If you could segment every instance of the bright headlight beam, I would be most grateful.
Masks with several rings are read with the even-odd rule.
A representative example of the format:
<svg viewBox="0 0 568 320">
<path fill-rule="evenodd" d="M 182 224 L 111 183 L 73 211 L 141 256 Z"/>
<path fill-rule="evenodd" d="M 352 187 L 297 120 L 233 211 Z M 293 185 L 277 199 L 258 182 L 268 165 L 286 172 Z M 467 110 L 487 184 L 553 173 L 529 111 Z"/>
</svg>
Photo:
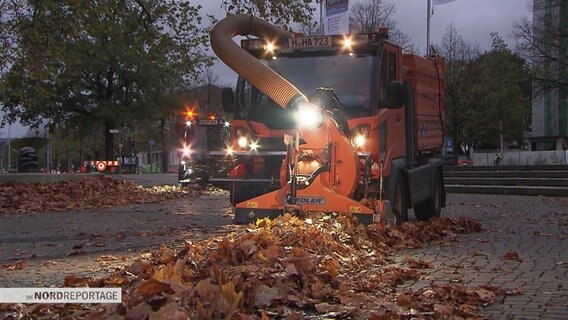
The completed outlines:
<svg viewBox="0 0 568 320">
<path fill-rule="evenodd" d="M 240 137 L 237 141 L 238 146 L 241 148 L 246 148 L 248 144 L 248 139 L 245 137 Z"/>
<path fill-rule="evenodd" d="M 258 144 L 255 142 L 251 142 L 250 147 L 252 151 L 256 151 L 258 148 Z"/>
<path fill-rule="evenodd" d="M 351 38 L 347 37 L 343 39 L 345 40 L 344 41 L 343 45 L 345 49 L 347 49 L 351 50 L 352 46 L 353 46 L 353 42 Z"/>
<path fill-rule="evenodd" d="M 270 53 L 273 53 L 275 49 L 275 47 L 274 43 L 268 42 L 265 46 L 265 50 Z"/>
<path fill-rule="evenodd" d="M 321 108 L 311 103 L 301 103 L 298 107 L 295 117 L 295 119 L 299 127 L 311 129 L 319 127 L 323 122 L 323 116 Z"/>
<path fill-rule="evenodd" d="M 354 138 L 354 142 L 357 148 L 358 147 L 363 147 L 366 143 L 367 138 L 363 135 L 358 135 Z"/>
</svg>

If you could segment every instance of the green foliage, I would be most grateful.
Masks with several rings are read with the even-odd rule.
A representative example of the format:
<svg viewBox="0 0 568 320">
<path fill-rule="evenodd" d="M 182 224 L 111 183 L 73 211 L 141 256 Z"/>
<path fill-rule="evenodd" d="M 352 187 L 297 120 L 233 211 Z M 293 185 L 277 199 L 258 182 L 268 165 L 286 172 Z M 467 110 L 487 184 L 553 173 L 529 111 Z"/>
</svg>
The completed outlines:
<svg viewBox="0 0 568 320">
<path fill-rule="evenodd" d="M 506 140 L 511 142 L 523 139 L 523 131 L 528 127 L 530 116 L 530 109 L 529 104 L 531 92 L 525 61 L 510 50 L 502 39 L 495 33 L 491 34 L 492 40 L 492 49 L 480 55 L 478 48 L 465 42 L 451 24 L 445 35 L 439 50 L 446 60 L 446 71 L 445 75 L 446 87 L 446 120 L 447 135 L 452 136 L 458 145 L 462 144 L 491 147 L 499 147 L 501 132 Z"/>
<path fill-rule="evenodd" d="M 481 56 L 478 65 L 479 71 L 476 89 L 479 98 L 475 116 L 472 120 L 478 130 L 476 135 L 478 141 L 493 145 L 499 145 L 499 137 L 502 132 L 505 139 L 510 141 L 522 139 L 524 131 L 527 127 L 527 118 L 530 114 L 530 93 L 522 92 L 523 84 L 528 79 L 523 60 L 512 52 L 498 34 L 492 32 L 492 49 Z"/>
<path fill-rule="evenodd" d="M 7 121 L 21 120 L 22 124 L 36 126 L 45 121 L 65 127 L 81 127 L 83 132 L 88 134 L 97 127 L 104 127 L 105 131 L 133 119 L 161 119 L 172 106 L 168 94 L 186 85 L 197 77 L 202 68 L 211 64 L 213 59 L 207 55 L 208 31 L 199 13 L 200 6 L 192 6 L 189 1 L 177 0 L 154 1 L 142 0 L 113 0 L 82 2 L 74 0 L 58 1 L 53 0 L 29 1 L 21 0 L 13 9 L 12 19 L 6 22 L 12 31 L 9 35 L 18 48 L 13 62 L 0 81 L 0 100 L 7 115 Z M 112 147 L 112 135 L 105 134 L 107 155 Z"/>
<path fill-rule="evenodd" d="M 308 25 L 312 24 L 312 15 L 315 10 L 311 4 L 318 3 L 323 0 L 276 0 L 272 1 L 264 0 L 223 0 L 223 6 L 228 14 L 251 14 L 262 18 L 286 29 L 291 29 L 292 23 L 298 23 Z"/>
<path fill-rule="evenodd" d="M 477 96 L 474 90 L 477 81 L 476 76 L 477 72 L 476 65 L 476 61 L 480 54 L 478 48 L 466 42 L 451 24 L 447 29 L 442 41 L 437 50 L 445 59 L 446 64 L 445 79 L 445 88 L 446 108 L 445 113 L 446 135 L 453 137 L 456 145 L 473 145 L 476 130 L 472 126 L 471 119 L 477 104 Z"/>
</svg>

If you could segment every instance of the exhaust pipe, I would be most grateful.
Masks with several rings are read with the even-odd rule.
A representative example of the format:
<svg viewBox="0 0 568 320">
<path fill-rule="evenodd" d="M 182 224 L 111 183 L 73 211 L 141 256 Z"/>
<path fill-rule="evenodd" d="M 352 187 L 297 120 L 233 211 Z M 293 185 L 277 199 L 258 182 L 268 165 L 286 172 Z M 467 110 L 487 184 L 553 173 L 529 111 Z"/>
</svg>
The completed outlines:
<svg viewBox="0 0 568 320">
<path fill-rule="evenodd" d="M 233 37 L 240 35 L 251 35 L 271 41 L 277 41 L 281 38 L 286 37 L 292 37 L 292 34 L 283 29 L 273 25 L 268 22 L 251 15 L 235 15 L 224 18 L 211 30 L 210 37 L 212 49 L 219 58 L 238 74 L 242 76 L 257 88 L 272 99 L 282 108 L 294 108 L 299 102 L 308 101 L 304 94 L 284 78 L 243 49 L 233 41 Z"/>
</svg>

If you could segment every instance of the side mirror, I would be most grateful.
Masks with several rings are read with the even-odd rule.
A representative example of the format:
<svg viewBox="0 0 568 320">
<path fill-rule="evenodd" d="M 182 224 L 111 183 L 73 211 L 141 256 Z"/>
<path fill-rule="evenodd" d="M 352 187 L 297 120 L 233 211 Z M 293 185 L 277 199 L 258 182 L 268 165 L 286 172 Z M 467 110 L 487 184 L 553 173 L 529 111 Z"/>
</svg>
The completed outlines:
<svg viewBox="0 0 568 320">
<path fill-rule="evenodd" d="M 230 88 L 223 88 L 221 97 L 222 107 L 224 111 L 224 112 L 229 114 L 233 113 L 234 105 L 234 99 L 233 90 Z"/>
<path fill-rule="evenodd" d="M 389 109 L 396 109 L 402 107 L 404 104 L 404 87 L 402 81 L 391 81 L 388 86 L 385 100 L 381 101 L 381 107 Z"/>
</svg>

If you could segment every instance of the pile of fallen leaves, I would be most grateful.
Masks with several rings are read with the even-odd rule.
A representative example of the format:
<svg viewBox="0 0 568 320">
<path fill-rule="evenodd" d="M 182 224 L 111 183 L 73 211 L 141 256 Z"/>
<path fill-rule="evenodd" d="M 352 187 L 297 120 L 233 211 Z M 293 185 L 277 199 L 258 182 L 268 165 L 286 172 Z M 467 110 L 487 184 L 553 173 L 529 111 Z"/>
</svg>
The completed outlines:
<svg viewBox="0 0 568 320">
<path fill-rule="evenodd" d="M 123 287 L 123 303 L 111 305 L 15 305 L 0 307 L 3 314 L 36 318 L 63 317 L 97 319 L 123 318 L 130 319 L 255 319 L 282 318 L 291 319 L 314 318 L 390 319 L 409 318 L 466 318 L 479 317 L 480 308 L 492 302 L 496 295 L 507 294 L 503 289 L 488 286 L 469 288 L 453 283 L 443 286 L 431 286 L 417 291 L 401 290 L 399 285 L 418 280 L 425 269 L 434 267 L 431 262 L 409 258 L 402 264 L 393 262 L 392 253 L 398 248 L 419 247 L 428 242 L 455 240 L 458 233 L 481 232 L 481 226 L 473 220 L 440 218 L 425 222 L 410 222 L 400 227 L 384 229 L 378 225 L 362 226 L 351 216 L 314 214 L 303 220 L 287 215 L 272 221 L 262 219 L 245 231 L 196 243 L 188 243 L 177 253 L 164 246 L 149 259 L 136 261 L 127 268 L 104 278 L 67 277 L 64 286 Z"/>
<path fill-rule="evenodd" d="M 0 183 L 0 213 L 25 213 L 43 211 L 81 210 L 83 209 L 115 205 L 149 203 L 154 203 L 181 197 L 195 197 L 199 191 L 186 188 L 182 189 L 174 186 L 157 186 L 149 188 L 138 186 L 126 181 L 107 176 L 89 177 L 83 179 L 44 184 L 40 183 L 26 183 L 8 182 Z"/>
</svg>

